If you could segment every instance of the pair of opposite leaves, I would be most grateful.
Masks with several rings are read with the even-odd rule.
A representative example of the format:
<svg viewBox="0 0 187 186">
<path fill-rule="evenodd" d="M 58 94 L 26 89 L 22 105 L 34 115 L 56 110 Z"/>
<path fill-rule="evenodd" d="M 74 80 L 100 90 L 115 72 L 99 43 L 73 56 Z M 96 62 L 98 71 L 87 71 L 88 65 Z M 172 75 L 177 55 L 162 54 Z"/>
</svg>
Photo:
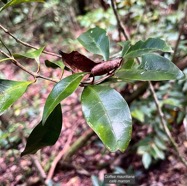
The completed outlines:
<svg viewBox="0 0 187 186">
<path fill-rule="evenodd" d="M 62 57 L 64 64 L 74 72 L 76 73 L 79 72 L 86 72 L 90 73 L 94 76 L 97 76 L 106 74 L 114 71 L 118 68 L 119 68 L 122 62 L 123 58 L 121 57 L 113 60 L 102 62 L 97 63 L 93 61 L 85 56 L 76 51 L 72 51 L 71 53 L 65 53 L 61 51 L 59 51 L 59 53 Z"/>
</svg>

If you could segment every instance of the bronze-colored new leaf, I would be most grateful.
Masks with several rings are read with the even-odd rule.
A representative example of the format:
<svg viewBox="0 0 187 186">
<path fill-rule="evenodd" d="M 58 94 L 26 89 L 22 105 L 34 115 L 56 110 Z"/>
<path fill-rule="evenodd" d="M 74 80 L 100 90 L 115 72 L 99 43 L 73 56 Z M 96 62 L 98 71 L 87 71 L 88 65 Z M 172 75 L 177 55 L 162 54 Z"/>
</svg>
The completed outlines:
<svg viewBox="0 0 187 186">
<path fill-rule="evenodd" d="M 91 72 L 92 68 L 95 66 L 99 64 L 100 63 L 96 63 L 90 59 L 76 51 L 72 51 L 71 53 L 65 53 L 61 51 L 59 51 L 59 53 L 62 57 L 62 59 L 65 65 L 69 68 L 74 72 L 76 73 L 77 72 Z"/>
<path fill-rule="evenodd" d="M 117 58 L 113 60 L 108 61 L 101 63 L 100 63 L 93 68 L 92 67 L 91 74 L 93 74 L 95 76 L 103 75 L 108 73 L 111 72 L 115 71 L 118 67 L 119 68 L 122 62 L 123 58 L 119 57 L 121 58 Z"/>
</svg>

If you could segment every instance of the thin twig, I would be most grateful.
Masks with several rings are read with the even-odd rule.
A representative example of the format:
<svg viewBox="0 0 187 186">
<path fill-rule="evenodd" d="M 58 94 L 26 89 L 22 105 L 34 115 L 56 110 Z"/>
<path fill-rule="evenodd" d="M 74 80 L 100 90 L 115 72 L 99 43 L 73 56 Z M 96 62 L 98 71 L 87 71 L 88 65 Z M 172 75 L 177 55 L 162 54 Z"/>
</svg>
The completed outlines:
<svg viewBox="0 0 187 186">
<path fill-rule="evenodd" d="M 44 184 L 45 182 L 44 181 L 46 177 L 46 174 L 44 170 L 37 157 L 35 156 L 37 155 L 32 155 L 30 156 L 33 163 L 37 169 L 41 178 L 42 178 L 43 182 Z"/>
<path fill-rule="evenodd" d="M 127 41 L 130 40 L 130 36 L 128 35 L 126 31 L 125 26 L 122 26 L 122 24 L 119 18 L 117 10 L 114 3 L 114 0 L 111 0 L 111 3 L 113 11 L 115 15 L 118 27 L 119 32 L 121 32 L 124 36 Z M 140 62 L 139 58 L 136 58 L 137 63 L 140 64 Z"/>
<path fill-rule="evenodd" d="M 0 24 L 0 29 L 4 30 L 3 31 L 14 39 L 17 40 L 15 41 L 27 47 L 35 49 L 39 49 L 39 48 L 32 45 L 28 43 L 22 41 L 15 36 L 11 33 L 7 30 L 9 29 L 7 29 L 1 25 Z M 54 53 L 44 50 L 41 52 L 52 56 L 61 57 L 59 54 Z"/>
<path fill-rule="evenodd" d="M 29 70 L 19 63 L 14 57 L 10 56 L 2 50 L 0 48 L 0 53 L 1 53 L 12 61 L 12 63 L 16 65 L 16 66 L 20 68 L 24 71 L 31 75 L 35 79 L 39 78 L 51 81 L 56 83 L 59 81 L 55 80 L 54 80 L 50 78 L 44 76 L 33 72 Z"/>
<path fill-rule="evenodd" d="M 182 20 L 181 26 L 179 30 L 179 34 L 176 42 L 173 55 L 172 60 L 174 63 L 175 61 L 176 56 L 180 41 L 181 41 L 181 35 L 183 34 L 184 30 L 184 26 L 187 21 L 187 5 L 186 5 L 184 18 Z"/>
<path fill-rule="evenodd" d="M 126 40 L 129 40 L 130 39 L 126 32 L 125 28 L 123 27 L 118 15 L 115 5 L 114 0 L 111 0 L 111 3 L 114 14 L 116 18 L 119 31 L 123 34 Z"/>
<path fill-rule="evenodd" d="M 1 38 L 0 40 L 2 44 L 6 49 L 8 52 L 11 57 L 12 55 L 12 54 L 6 45 L 2 40 Z"/>
<path fill-rule="evenodd" d="M 169 139 L 175 150 L 176 151 L 179 158 L 187 168 L 187 162 L 183 156 L 181 155 L 179 150 L 177 144 L 172 136 L 168 127 L 167 126 L 166 119 L 165 121 L 164 114 L 160 106 L 160 104 L 155 91 L 153 86 L 151 82 L 149 80 L 149 86 L 154 99 L 155 104 L 156 104 L 157 109 L 160 119 L 162 126 L 164 129 Z"/>
</svg>

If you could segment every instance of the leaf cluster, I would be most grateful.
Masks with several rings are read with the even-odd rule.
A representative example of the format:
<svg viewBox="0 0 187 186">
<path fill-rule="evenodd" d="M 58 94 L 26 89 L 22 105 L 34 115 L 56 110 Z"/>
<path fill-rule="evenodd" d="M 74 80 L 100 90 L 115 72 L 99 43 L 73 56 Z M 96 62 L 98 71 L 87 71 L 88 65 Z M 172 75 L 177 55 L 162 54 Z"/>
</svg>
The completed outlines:
<svg viewBox="0 0 187 186">
<path fill-rule="evenodd" d="M 88 124 L 95 132 L 108 149 L 113 152 L 118 150 L 123 151 L 127 148 L 131 138 L 132 128 L 132 120 L 130 110 L 125 100 L 116 90 L 105 85 L 105 81 L 101 81 L 101 85 L 93 85 L 89 83 L 84 87 L 81 97 L 82 111 L 83 109 L 84 116 Z M 172 52 L 171 47 L 166 44 L 165 41 L 159 38 L 150 38 L 145 41 L 139 41 L 133 45 L 128 41 L 120 43 L 122 47 L 119 53 L 124 62 L 115 73 L 115 78 L 119 81 L 123 82 L 136 80 L 143 81 L 153 80 L 155 81 L 180 79 L 184 77 L 184 74 L 168 59 L 159 55 L 158 52 Z M 23 155 L 34 153 L 39 149 L 46 146 L 54 144 L 59 137 L 62 125 L 62 114 L 60 102 L 69 96 L 78 88 L 86 74 L 91 72 L 78 72 L 63 79 L 55 84 L 45 103 L 42 120 L 33 130 L 28 139 L 26 147 L 22 154 Z M 103 56 L 105 63 L 110 59 L 110 44 L 109 39 L 105 30 L 98 27 L 91 29 L 79 36 L 78 40 L 86 49 L 94 54 Z M 31 82 L 18 82 L 7 80 L 1 80 L 0 92 L 1 112 L 5 110 L 21 97 L 26 90 L 28 86 L 31 86 Z M 22 57 L 35 59 L 38 64 L 39 62 L 39 57 L 44 48 L 18 55 L 14 55 L 14 57 Z M 64 66 L 60 62 L 55 64 L 63 70 L 66 65 L 67 61 L 64 61 Z M 47 62 L 46 65 L 54 67 L 54 63 Z M 140 62 L 136 62 L 136 58 L 140 58 Z M 145 155 L 144 160 L 149 156 Z M 36 139 L 34 143 L 32 140 Z"/>
</svg>

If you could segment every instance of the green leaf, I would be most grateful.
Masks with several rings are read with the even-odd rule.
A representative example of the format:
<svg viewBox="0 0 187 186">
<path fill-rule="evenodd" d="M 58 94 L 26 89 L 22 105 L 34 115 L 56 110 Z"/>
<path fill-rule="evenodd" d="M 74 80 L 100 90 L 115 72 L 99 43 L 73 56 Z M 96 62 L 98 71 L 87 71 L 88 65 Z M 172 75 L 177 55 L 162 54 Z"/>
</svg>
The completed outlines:
<svg viewBox="0 0 187 186">
<path fill-rule="evenodd" d="M 124 41 L 119 43 L 122 47 L 121 57 L 122 57 L 126 54 L 130 47 L 130 41 Z"/>
<path fill-rule="evenodd" d="M 141 110 L 137 109 L 133 110 L 131 113 L 132 117 L 133 117 L 142 122 L 144 122 L 144 117 L 145 117 L 143 112 Z"/>
<path fill-rule="evenodd" d="M 11 6 L 17 5 L 23 3 L 37 2 L 45 2 L 45 0 L 10 0 L 9 2 L 4 5 L 4 6 L 0 8 L 0 12 L 5 9 Z"/>
<path fill-rule="evenodd" d="M 35 59 L 38 64 L 40 63 L 39 58 L 43 51 L 45 47 L 41 47 L 41 48 L 34 50 L 32 50 L 22 54 L 14 54 L 13 56 L 16 58 L 21 58 L 25 57 L 26 58 Z"/>
<path fill-rule="evenodd" d="M 95 54 L 97 54 L 102 55 L 105 61 L 109 59 L 109 40 L 107 34 L 105 30 L 98 27 L 91 29 L 84 33 L 78 37 L 78 41 L 89 51 Z"/>
<path fill-rule="evenodd" d="M 42 122 L 44 124 L 51 113 L 58 104 L 64 99 L 70 95 L 76 90 L 80 83 L 82 79 L 85 74 L 86 73 L 77 73 L 63 79 L 55 85 L 53 89 L 49 95 L 46 101 L 44 108 Z"/>
<path fill-rule="evenodd" d="M 184 77 L 184 75 L 182 71 L 173 63 L 168 59 L 158 55 L 159 54 L 148 54 L 142 56 L 142 61 L 140 65 L 135 69 L 122 69 L 117 72 L 116 75 L 118 78 L 124 81 L 129 80 L 151 81 L 171 80 L 180 79 Z"/>
<path fill-rule="evenodd" d="M 24 57 L 34 59 L 38 58 L 42 53 L 42 51 L 43 51 L 45 47 L 41 47 L 41 48 L 34 50 L 29 51 L 24 54 L 19 54 L 22 55 Z"/>
<path fill-rule="evenodd" d="M 15 81 L 0 79 L 0 115 L 7 109 L 16 101 L 23 95 L 26 90 L 28 86 L 31 82 L 25 81 Z"/>
<path fill-rule="evenodd" d="M 148 151 L 149 151 L 150 147 L 148 143 L 143 146 L 138 146 L 137 153 L 141 155 L 142 155 Z M 140 145 L 142 144 L 137 144 Z"/>
<path fill-rule="evenodd" d="M 167 148 L 163 140 L 157 137 L 155 137 L 154 140 L 155 144 L 162 150 L 166 150 Z"/>
<path fill-rule="evenodd" d="M 169 140 L 166 134 L 166 133 L 161 130 L 158 130 L 157 128 L 156 132 L 159 138 L 161 138 L 163 141 L 168 142 Z"/>
<path fill-rule="evenodd" d="M 152 148 L 153 148 L 155 152 L 157 157 L 163 160 L 165 159 L 165 155 L 163 151 L 158 148 L 155 144 L 152 144 Z"/>
<path fill-rule="evenodd" d="M 56 69 L 57 68 L 61 68 L 63 70 L 65 66 L 62 62 L 63 61 L 57 61 L 53 62 L 48 60 L 45 60 L 45 65 L 50 68 Z"/>
<path fill-rule="evenodd" d="M 82 109 L 86 120 L 88 124 L 96 133 L 104 144 L 109 150 L 113 152 L 118 150 L 125 151 L 130 141 L 131 137 L 132 125 L 132 121 L 130 111 L 128 106 L 126 102 L 120 94 L 115 90 L 108 87 L 104 87 L 100 85 L 93 86 L 89 86 L 84 89 L 81 99 L 82 103 Z"/>
<path fill-rule="evenodd" d="M 146 152 L 146 153 L 143 154 L 142 158 L 142 162 L 146 170 L 147 169 L 148 169 L 152 161 L 151 155 L 150 154 Z"/>
<path fill-rule="evenodd" d="M 149 151 L 149 153 L 156 161 L 158 158 L 158 157 L 154 149 L 152 147 Z"/>
<path fill-rule="evenodd" d="M 163 40 L 159 38 L 150 38 L 145 41 L 138 41 L 136 44 L 132 45 L 126 53 L 124 57 L 125 59 L 128 58 L 135 58 L 141 56 L 145 54 L 151 53 L 157 51 L 168 52 L 172 52 L 172 50 L 170 46 L 166 44 L 167 43 Z"/>
<path fill-rule="evenodd" d="M 134 59 L 129 59 L 128 61 L 124 61 L 126 62 L 122 65 L 121 69 L 130 69 L 134 66 L 135 62 L 134 64 Z"/>
<path fill-rule="evenodd" d="M 62 125 L 62 115 L 61 106 L 59 103 L 48 118 L 45 124 L 46 125 L 42 125 L 42 121 L 34 128 L 27 140 L 27 142 L 26 146 L 24 150 L 21 154 L 21 156 L 23 156 L 27 154 L 33 154 L 37 152 L 40 149 L 47 146 L 51 146 L 54 145 L 59 137 L 61 131 Z"/>
</svg>

